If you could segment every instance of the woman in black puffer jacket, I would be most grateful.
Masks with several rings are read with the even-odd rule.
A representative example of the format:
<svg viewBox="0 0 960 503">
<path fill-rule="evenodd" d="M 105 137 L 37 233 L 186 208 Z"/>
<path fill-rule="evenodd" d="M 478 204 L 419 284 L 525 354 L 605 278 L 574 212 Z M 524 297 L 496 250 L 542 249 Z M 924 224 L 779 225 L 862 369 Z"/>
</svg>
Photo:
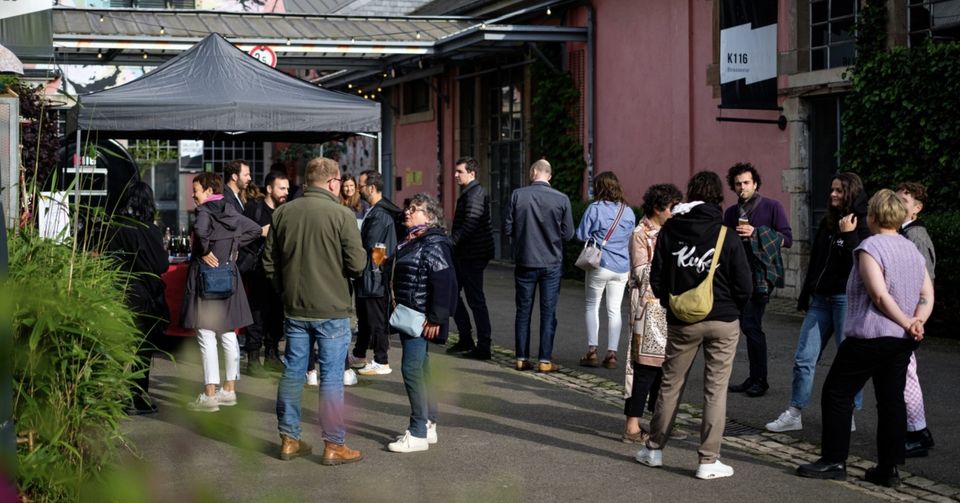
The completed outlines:
<svg viewBox="0 0 960 503">
<path fill-rule="evenodd" d="M 428 445 L 437 441 L 436 428 L 437 411 L 436 396 L 432 386 L 428 356 L 428 342 L 442 344 L 446 342 L 449 319 L 455 311 L 458 291 L 450 241 L 443 226 L 442 208 L 436 199 L 426 194 L 416 194 L 410 201 L 404 213 L 408 235 L 399 243 L 391 261 L 391 284 L 395 304 L 405 306 L 425 315 L 422 334 L 416 337 L 401 333 L 402 355 L 401 371 L 411 407 L 409 429 L 388 446 L 389 451 L 406 453 L 427 450 Z"/>
</svg>

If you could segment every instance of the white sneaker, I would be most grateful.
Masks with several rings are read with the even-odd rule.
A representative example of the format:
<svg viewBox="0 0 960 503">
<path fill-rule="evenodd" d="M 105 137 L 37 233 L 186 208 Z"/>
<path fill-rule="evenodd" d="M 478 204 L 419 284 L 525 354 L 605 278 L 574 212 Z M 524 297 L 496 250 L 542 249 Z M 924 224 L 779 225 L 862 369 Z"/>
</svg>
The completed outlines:
<svg viewBox="0 0 960 503">
<path fill-rule="evenodd" d="M 217 391 L 216 396 L 219 405 L 224 406 L 235 406 L 237 403 L 236 391 L 226 391 L 221 388 Z"/>
<path fill-rule="evenodd" d="M 306 378 L 306 384 L 310 386 L 319 386 L 318 378 L 318 374 L 317 370 L 307 371 Z"/>
<path fill-rule="evenodd" d="M 773 432 L 782 432 L 802 430 L 802 415 L 798 413 L 794 415 L 791 408 L 783 412 L 775 421 L 767 423 L 765 426 L 766 430 Z"/>
<path fill-rule="evenodd" d="M 642 464 L 652 467 L 658 467 L 662 466 L 662 450 L 658 449 L 650 449 L 644 446 L 637 453 L 635 457 L 636 461 Z"/>
<path fill-rule="evenodd" d="M 700 464 L 696 473 L 696 478 L 705 480 L 728 477 L 734 475 L 734 469 L 730 466 L 723 463 L 718 460 L 714 462 L 706 464 Z"/>
<path fill-rule="evenodd" d="M 201 393 L 195 401 L 192 401 L 187 404 L 187 409 L 192 411 L 207 412 L 215 412 L 219 411 L 219 404 L 216 395 L 211 397 L 203 393 Z"/>
<path fill-rule="evenodd" d="M 435 444 L 438 442 L 437 431 L 437 426 L 435 422 L 429 421 L 427 423 L 427 440 L 428 444 Z"/>
<path fill-rule="evenodd" d="M 368 363 L 362 368 L 357 371 L 360 375 L 368 376 L 383 375 L 391 374 L 392 370 L 388 364 L 380 364 L 374 361 Z"/>
<path fill-rule="evenodd" d="M 356 372 L 352 369 L 348 369 L 344 371 L 344 386 L 352 386 L 357 384 L 358 380 Z"/>
<path fill-rule="evenodd" d="M 388 444 L 388 450 L 392 452 L 402 453 L 406 453 L 424 451 L 428 450 L 429 446 L 429 441 L 425 438 L 420 438 L 412 436 L 409 430 L 406 430 L 404 435 L 400 436 L 396 441 Z"/>
</svg>

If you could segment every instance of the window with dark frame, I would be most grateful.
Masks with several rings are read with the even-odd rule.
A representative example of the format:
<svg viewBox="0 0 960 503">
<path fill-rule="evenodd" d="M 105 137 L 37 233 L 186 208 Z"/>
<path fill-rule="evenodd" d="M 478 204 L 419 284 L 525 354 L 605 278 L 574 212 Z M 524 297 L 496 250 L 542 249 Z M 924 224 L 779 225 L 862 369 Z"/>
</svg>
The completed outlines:
<svg viewBox="0 0 960 503">
<path fill-rule="evenodd" d="M 853 65 L 856 59 L 855 42 L 855 25 L 858 13 L 858 0 L 810 0 L 810 71 Z"/>
<path fill-rule="evenodd" d="M 430 86 L 428 81 L 421 79 L 402 84 L 401 89 L 402 100 L 401 107 L 401 115 L 407 115 L 430 112 L 431 108 L 430 98 L 431 94 Z"/>
<path fill-rule="evenodd" d="M 928 40 L 935 42 L 947 42 L 960 40 L 960 0 L 907 0 L 908 12 L 908 19 L 909 45 L 913 46 L 921 44 Z"/>
</svg>

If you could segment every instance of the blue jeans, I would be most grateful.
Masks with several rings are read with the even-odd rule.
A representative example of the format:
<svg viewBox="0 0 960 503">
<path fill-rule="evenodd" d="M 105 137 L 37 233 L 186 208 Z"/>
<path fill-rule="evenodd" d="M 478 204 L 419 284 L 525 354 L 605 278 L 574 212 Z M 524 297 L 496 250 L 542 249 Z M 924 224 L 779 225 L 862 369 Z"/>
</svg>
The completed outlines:
<svg viewBox="0 0 960 503">
<path fill-rule="evenodd" d="M 401 333 L 402 357 L 401 370 L 405 387 L 411 407 L 409 430 L 412 436 L 425 439 L 427 435 L 427 421 L 436 422 L 438 411 L 436 399 L 436 394 L 432 385 L 428 353 L 429 342 L 421 337 L 410 337 Z"/>
<path fill-rule="evenodd" d="M 833 337 L 838 348 L 844 339 L 843 328 L 847 307 L 847 296 L 843 294 L 829 296 L 814 294 L 802 324 L 795 356 L 793 371 L 791 405 L 801 410 L 808 405 L 812 392 L 816 365 L 828 341 Z M 862 390 L 855 396 L 855 406 L 858 411 L 862 405 Z"/>
<path fill-rule="evenodd" d="M 516 355 L 517 359 L 524 360 L 529 359 L 530 339 L 530 328 L 535 291 L 539 286 L 540 300 L 540 332 L 539 361 L 544 362 L 551 362 L 553 343 L 557 325 L 556 310 L 559 296 L 562 267 L 546 268 L 532 268 L 517 266 L 515 272 L 516 306 L 515 337 Z"/>
<path fill-rule="evenodd" d="M 351 337 L 350 319 L 295 320 L 287 318 L 284 323 L 285 333 L 287 339 L 285 353 L 286 365 L 278 386 L 276 407 L 280 433 L 300 440 L 301 401 L 309 357 L 313 340 L 318 341 L 319 349 L 318 359 L 321 401 L 320 417 L 324 440 L 338 444 L 344 444 L 346 430 L 343 414 L 343 383 L 344 365 Z"/>
</svg>

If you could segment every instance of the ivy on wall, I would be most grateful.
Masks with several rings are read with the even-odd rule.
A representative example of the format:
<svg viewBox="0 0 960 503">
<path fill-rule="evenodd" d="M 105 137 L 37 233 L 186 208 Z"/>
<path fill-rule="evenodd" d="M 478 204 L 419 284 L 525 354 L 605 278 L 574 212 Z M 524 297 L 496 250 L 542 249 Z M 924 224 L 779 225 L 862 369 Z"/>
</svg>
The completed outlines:
<svg viewBox="0 0 960 503">
<path fill-rule="evenodd" d="M 582 201 L 582 186 L 585 167 L 583 146 L 577 134 L 576 117 L 579 111 L 579 102 L 580 94 L 569 73 L 557 71 L 539 59 L 532 69 L 532 75 L 535 88 L 531 105 L 531 139 L 530 146 L 533 159 L 545 158 L 550 162 L 552 170 L 551 185 L 575 201 Z M 543 49 L 552 60 L 559 60 L 558 51 L 554 48 L 544 47 Z"/>
<path fill-rule="evenodd" d="M 936 270 L 937 306 L 933 321 L 944 326 L 960 323 L 960 278 L 960 233 L 956 230 L 960 219 L 960 208 L 956 203 L 956 194 L 960 192 L 960 71 L 960 42 L 932 42 L 912 47 L 900 46 L 887 50 L 886 2 L 870 1 L 863 6 L 857 29 L 857 64 L 847 73 L 853 89 L 846 99 L 842 120 L 843 142 L 840 151 L 841 169 L 856 172 L 862 177 L 869 193 L 881 188 L 892 188 L 902 181 L 916 181 L 928 186 L 929 199 L 922 215 L 936 248 L 938 258 Z"/>
</svg>

